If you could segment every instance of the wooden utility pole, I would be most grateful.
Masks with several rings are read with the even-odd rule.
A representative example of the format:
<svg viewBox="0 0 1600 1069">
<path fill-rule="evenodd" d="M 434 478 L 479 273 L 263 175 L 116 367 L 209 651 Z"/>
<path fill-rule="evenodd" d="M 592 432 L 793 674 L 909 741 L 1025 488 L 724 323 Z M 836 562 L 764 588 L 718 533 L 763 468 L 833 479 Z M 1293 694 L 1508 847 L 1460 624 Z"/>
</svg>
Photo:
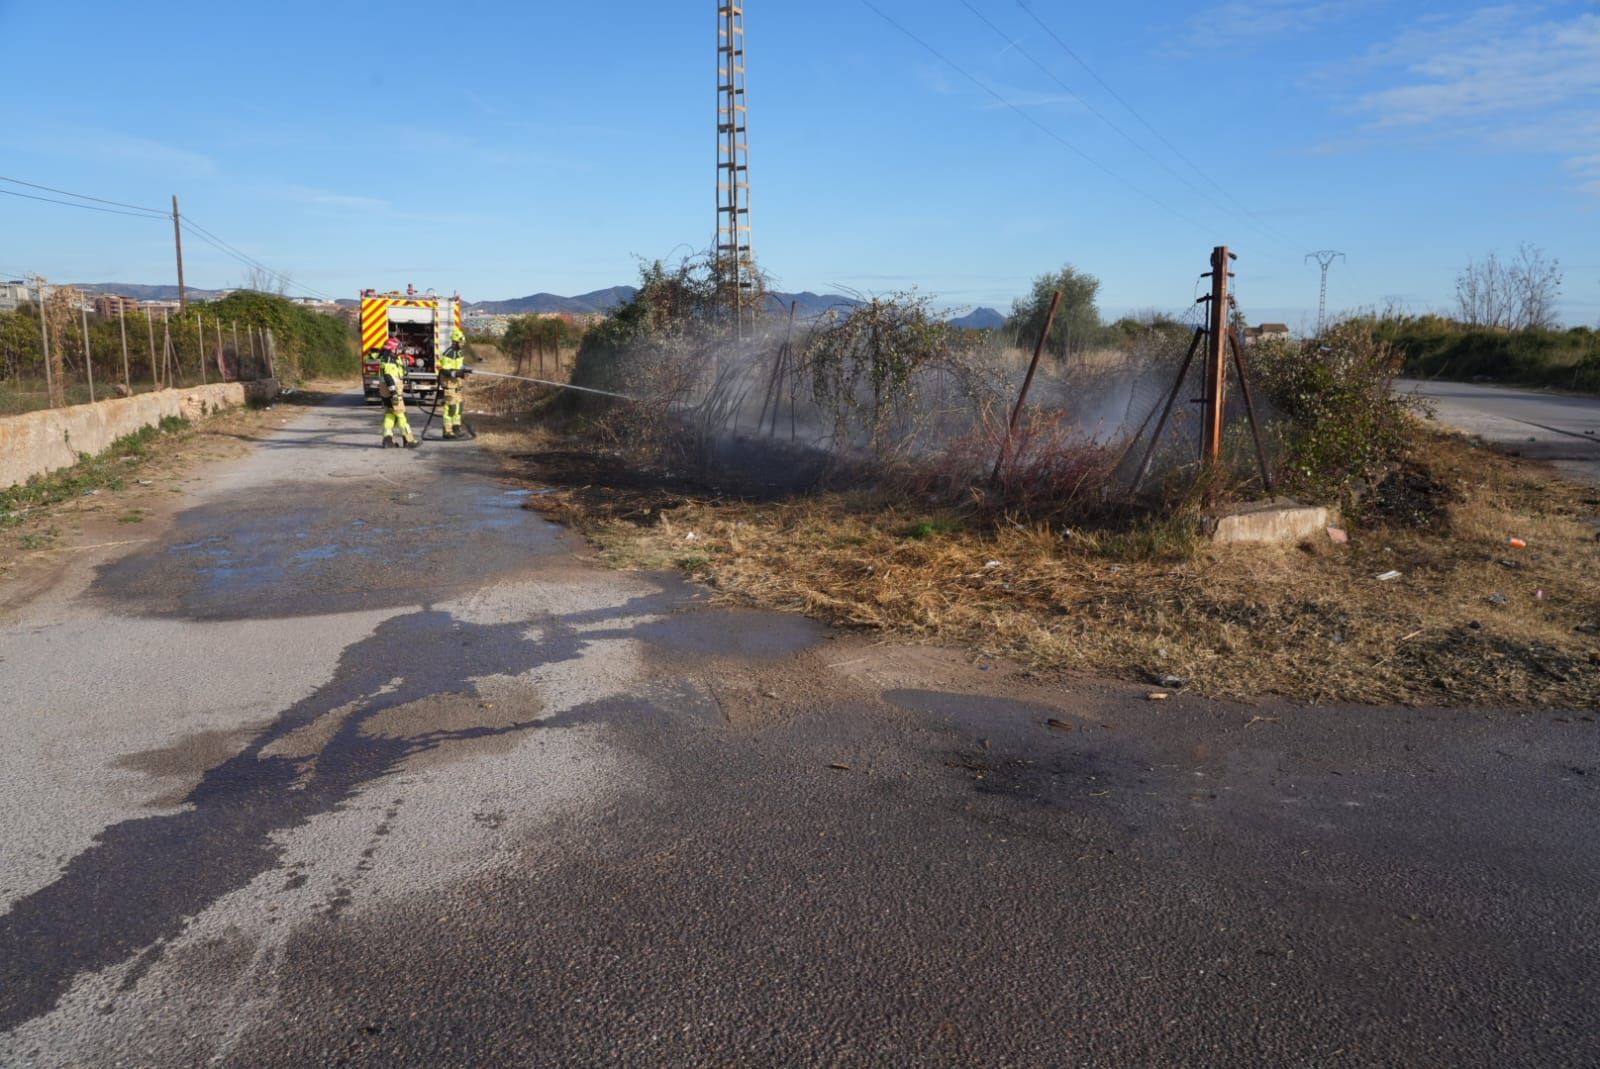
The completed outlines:
<svg viewBox="0 0 1600 1069">
<path fill-rule="evenodd" d="M 186 311 L 186 296 L 184 279 L 183 256 L 181 237 L 181 219 L 178 199 L 175 193 L 172 197 L 172 215 L 174 227 L 180 314 Z"/>
<path fill-rule="evenodd" d="M 132 392 L 128 348 L 126 331 L 125 308 L 125 303 L 119 299 L 119 322 L 124 370 L 124 384 L 131 395 Z"/>
<path fill-rule="evenodd" d="M 95 402 L 96 398 L 92 367 L 92 358 L 90 338 L 86 307 L 80 303 L 81 325 L 85 362 L 87 384 L 89 389 L 89 398 L 91 403 Z"/>
<path fill-rule="evenodd" d="M 45 298 L 44 277 L 35 275 L 35 282 L 38 298 L 38 310 L 41 326 L 42 350 L 48 398 L 51 408 L 56 406 L 56 387 L 52 367 L 48 322 Z"/>
<path fill-rule="evenodd" d="M 1234 257 L 1224 245 L 1213 249 L 1211 260 L 1212 291 L 1210 298 L 1208 335 L 1206 341 L 1204 400 L 1205 407 L 1201 438 L 1201 460 L 1206 463 L 1215 463 L 1220 460 L 1224 426 L 1229 303 L 1228 294 L 1229 266 Z"/>
</svg>

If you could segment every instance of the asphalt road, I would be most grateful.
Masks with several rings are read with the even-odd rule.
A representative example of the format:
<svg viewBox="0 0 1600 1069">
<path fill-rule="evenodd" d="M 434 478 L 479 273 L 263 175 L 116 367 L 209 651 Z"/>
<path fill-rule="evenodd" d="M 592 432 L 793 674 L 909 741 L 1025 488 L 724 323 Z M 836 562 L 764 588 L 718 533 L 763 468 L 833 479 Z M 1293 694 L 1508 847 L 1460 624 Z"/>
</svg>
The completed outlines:
<svg viewBox="0 0 1600 1069">
<path fill-rule="evenodd" d="M 94 551 L 0 625 L 0 1066 L 91 1066 L 1586 1066 L 1600 1064 L 1600 756 L 1594 710 L 1542 714 L 1147 702 L 1141 687 L 1087 683 L 1051 688 L 1001 663 L 826 633 L 798 618 L 710 607 L 703 593 L 669 576 L 596 570 L 569 537 L 530 513 L 475 446 L 436 443 L 411 453 L 376 449 L 375 414 L 352 403 L 302 412 L 244 459 L 215 467 L 143 544 Z"/>
<path fill-rule="evenodd" d="M 1399 380 L 1396 390 L 1426 399 L 1439 421 L 1476 436 L 1516 455 L 1548 461 L 1571 479 L 1600 487 L 1600 397 L 1559 394 L 1515 387 L 1435 381 Z"/>
</svg>

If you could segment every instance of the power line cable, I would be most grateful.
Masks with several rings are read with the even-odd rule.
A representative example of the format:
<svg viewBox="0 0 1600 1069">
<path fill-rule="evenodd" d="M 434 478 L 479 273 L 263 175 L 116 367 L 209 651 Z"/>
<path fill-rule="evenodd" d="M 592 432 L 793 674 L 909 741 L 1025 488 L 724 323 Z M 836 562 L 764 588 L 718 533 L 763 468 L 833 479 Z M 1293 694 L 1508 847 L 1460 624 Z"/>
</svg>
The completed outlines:
<svg viewBox="0 0 1600 1069">
<path fill-rule="evenodd" d="M 185 217 L 182 221 L 183 227 L 195 236 L 244 264 L 260 270 L 288 287 L 298 289 L 310 295 L 331 301 L 333 297 L 296 281 L 291 277 L 269 267 L 260 261 L 242 252 L 211 232 Z"/>
<path fill-rule="evenodd" d="M 1165 136 L 1103 78 L 1040 17 L 1025 0 L 1013 1 L 1071 58 L 1089 74 L 1102 88 L 1148 130 L 1162 144 L 1237 207 L 1284 242 L 1291 242 L 1288 237 L 1257 216 L 1241 203 L 1225 188 L 1200 167 Z"/>
<path fill-rule="evenodd" d="M 1184 222 L 1204 232 L 1209 229 L 1114 171 L 1029 114 L 978 77 L 972 74 L 868 0 L 859 1 L 902 34 L 1040 131 L 1124 187 Z"/>
<path fill-rule="evenodd" d="M 146 213 L 163 218 L 170 218 L 170 212 L 77 193 L 5 176 L 0 176 L 0 180 L 14 184 L 76 198 Z"/>
<path fill-rule="evenodd" d="M 1181 184 L 1219 210 L 1262 228 L 1264 232 L 1272 233 L 1246 210 L 1240 215 L 1241 209 L 1230 208 L 1191 182 L 1083 96 L 1025 48 L 1021 43 L 1007 33 L 968 0 L 960 0 L 966 8 L 1020 55 L 1054 82 L 1087 110 Z M 1271 234 L 1280 241 L 1282 236 Z"/>
<path fill-rule="evenodd" d="M 169 217 L 154 216 L 141 212 L 129 211 L 61 200 L 25 193 L 19 191 L 0 189 L 1 194 L 37 201 L 116 215 L 146 219 L 169 218 Z"/>
<path fill-rule="evenodd" d="M 237 254 L 229 247 L 197 231 L 191 231 L 192 235 L 202 241 L 246 266 L 256 269 L 283 286 L 285 290 L 295 290 L 320 299 L 330 301 L 335 300 L 331 296 L 299 283 L 289 276 L 273 270 L 253 260 Z"/>
</svg>

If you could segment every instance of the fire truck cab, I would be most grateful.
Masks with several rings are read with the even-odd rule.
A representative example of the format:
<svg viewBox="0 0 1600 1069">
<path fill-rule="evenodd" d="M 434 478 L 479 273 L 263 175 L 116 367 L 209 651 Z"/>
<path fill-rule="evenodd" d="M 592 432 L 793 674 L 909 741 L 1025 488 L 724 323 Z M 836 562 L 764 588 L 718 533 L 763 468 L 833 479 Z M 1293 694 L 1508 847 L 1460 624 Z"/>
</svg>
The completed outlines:
<svg viewBox="0 0 1600 1069">
<path fill-rule="evenodd" d="M 432 293 L 418 293 L 410 286 L 406 292 L 361 291 L 360 319 L 364 397 L 367 403 L 379 402 L 379 372 L 385 346 L 391 337 L 397 338 L 399 357 L 406 366 L 406 398 L 420 403 L 429 403 L 439 389 L 437 359 L 449 349 L 452 330 L 460 328 L 462 321 L 460 296 L 443 297 Z"/>
</svg>

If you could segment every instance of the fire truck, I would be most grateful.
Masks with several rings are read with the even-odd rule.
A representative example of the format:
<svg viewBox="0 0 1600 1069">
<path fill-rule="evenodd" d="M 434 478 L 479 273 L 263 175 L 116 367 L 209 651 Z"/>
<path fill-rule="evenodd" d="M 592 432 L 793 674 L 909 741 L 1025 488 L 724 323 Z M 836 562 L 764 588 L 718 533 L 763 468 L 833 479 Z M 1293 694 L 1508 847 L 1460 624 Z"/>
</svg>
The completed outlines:
<svg viewBox="0 0 1600 1069">
<path fill-rule="evenodd" d="M 444 297 L 431 293 L 419 293 L 409 285 L 405 292 L 381 292 L 370 289 L 362 291 L 360 298 L 360 324 L 364 396 L 367 403 L 378 403 L 380 365 L 385 347 L 390 337 L 398 339 L 398 353 L 406 368 L 406 397 L 420 404 L 431 403 L 438 391 L 437 359 L 449 349 L 452 330 L 460 328 L 463 319 L 459 295 Z"/>
</svg>

